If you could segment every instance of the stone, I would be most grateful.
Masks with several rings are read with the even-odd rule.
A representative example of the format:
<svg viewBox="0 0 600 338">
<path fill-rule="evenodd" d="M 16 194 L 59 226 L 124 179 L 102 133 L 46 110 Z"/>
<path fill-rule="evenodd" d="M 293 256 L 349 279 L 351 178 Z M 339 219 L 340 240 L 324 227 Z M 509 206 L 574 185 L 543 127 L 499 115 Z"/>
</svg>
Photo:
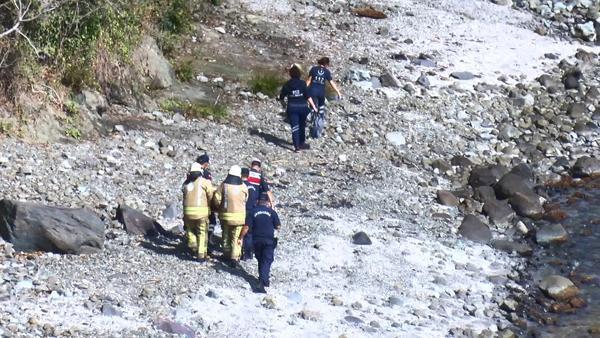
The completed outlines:
<svg viewBox="0 0 600 338">
<path fill-rule="evenodd" d="M 529 256 L 533 253 L 533 249 L 529 245 L 516 242 L 508 240 L 494 240 L 491 244 L 492 247 L 499 250 L 510 253 L 514 252 L 522 256 Z"/>
<path fill-rule="evenodd" d="M 445 173 L 452 170 L 452 166 L 446 161 L 442 159 L 436 159 L 431 162 L 431 166 L 434 170 L 436 169 L 440 172 Z"/>
<path fill-rule="evenodd" d="M 534 184 L 535 176 L 534 172 L 530 166 L 524 163 L 520 163 L 511 169 L 510 172 L 511 173 L 521 177 L 521 178 L 525 179 L 525 181 L 530 188 L 533 188 Z"/>
<path fill-rule="evenodd" d="M 564 73 L 562 80 L 565 88 L 566 89 L 568 90 L 573 89 L 578 89 L 580 80 L 584 77 L 580 69 L 572 69 Z"/>
<path fill-rule="evenodd" d="M 363 320 L 357 317 L 353 316 L 348 316 L 344 317 L 344 320 L 349 323 L 354 324 L 363 324 L 364 322 Z"/>
<path fill-rule="evenodd" d="M 392 144 L 396 146 L 401 146 L 406 145 L 406 140 L 404 136 L 401 132 L 397 131 L 398 132 L 391 132 L 386 134 L 386 139 Z"/>
<path fill-rule="evenodd" d="M 474 194 L 473 196 L 476 200 L 485 204 L 489 201 L 496 201 L 496 197 L 494 189 L 490 186 L 480 186 L 475 188 L 474 189 Z"/>
<path fill-rule="evenodd" d="M 390 296 L 388 299 L 388 303 L 392 306 L 403 306 L 405 302 L 402 298 L 395 296 Z"/>
<path fill-rule="evenodd" d="M 579 289 L 575 286 L 571 280 L 562 276 L 558 275 L 549 275 L 542 280 L 538 285 L 541 290 L 547 295 L 552 298 L 559 301 L 567 301 L 572 298 L 579 294 Z"/>
<path fill-rule="evenodd" d="M 321 317 L 321 315 L 319 312 L 311 310 L 303 309 L 299 314 L 300 317 L 305 320 L 312 321 L 319 321 Z"/>
<path fill-rule="evenodd" d="M 365 232 L 361 231 L 353 235 L 353 243 L 357 245 L 371 245 L 372 243 L 371 239 L 369 237 Z"/>
<path fill-rule="evenodd" d="M 108 110 L 108 103 L 104 95 L 94 91 L 86 90 L 82 90 L 82 92 L 77 96 L 77 100 L 80 104 L 84 106 L 91 112 L 101 115 Z"/>
<path fill-rule="evenodd" d="M 567 108 L 567 114 L 572 118 L 577 119 L 583 117 L 587 112 L 587 108 L 585 104 L 581 103 L 571 103 Z"/>
<path fill-rule="evenodd" d="M 276 303 L 274 298 L 270 296 L 266 296 L 261 300 L 261 304 L 264 308 L 271 309 L 276 309 L 277 307 Z"/>
<path fill-rule="evenodd" d="M 499 199 L 507 199 L 513 197 L 516 193 L 531 194 L 535 194 L 531 188 L 533 184 L 521 176 L 513 173 L 509 172 L 502 177 L 494 186 L 494 190 L 496 195 Z"/>
<path fill-rule="evenodd" d="M 437 193 L 437 199 L 440 204 L 447 206 L 451 206 L 455 207 L 459 205 L 459 200 L 455 195 L 448 191 L 442 190 L 438 190 Z"/>
<path fill-rule="evenodd" d="M 349 70 L 346 74 L 344 79 L 347 81 L 353 82 L 357 82 L 370 81 L 371 79 L 371 74 L 366 70 L 354 68 Z"/>
<path fill-rule="evenodd" d="M 421 74 L 419 78 L 417 79 L 416 83 L 428 89 L 429 87 L 430 89 L 430 82 L 426 75 L 425 74 Z"/>
<path fill-rule="evenodd" d="M 398 88 L 402 87 L 401 83 L 398 80 L 389 70 L 386 70 L 380 77 L 379 79 L 381 84 L 381 86 L 386 87 L 394 88 Z"/>
<path fill-rule="evenodd" d="M 165 232 L 158 222 L 139 211 L 122 204 L 120 204 L 117 210 L 117 219 L 124 227 L 128 234 L 139 235 L 154 237 Z"/>
<path fill-rule="evenodd" d="M 174 82 L 174 72 L 169 62 L 163 55 L 154 38 L 147 36 L 143 36 L 141 45 L 134 51 L 132 58 L 134 66 L 142 76 L 149 79 L 149 85 L 151 89 L 165 89 L 172 86 Z"/>
<path fill-rule="evenodd" d="M 509 202 L 512 207 L 519 216 L 528 217 L 534 219 L 539 219 L 543 216 L 544 210 L 538 196 L 534 193 L 528 193 L 516 192 L 509 200 Z"/>
<path fill-rule="evenodd" d="M 508 298 L 504 300 L 500 306 L 501 309 L 505 311 L 511 312 L 515 312 L 518 306 L 518 302 L 516 300 L 509 298 Z"/>
<path fill-rule="evenodd" d="M 121 317 L 122 315 L 123 314 L 112 305 L 108 303 L 104 303 L 101 308 L 101 311 L 102 315 L 107 316 L 112 316 Z"/>
<path fill-rule="evenodd" d="M 491 0 L 491 2 L 497 5 L 502 6 L 511 6 L 513 5 L 513 1 L 511 0 Z"/>
<path fill-rule="evenodd" d="M 158 329 L 171 334 L 179 335 L 183 336 L 187 338 L 195 338 L 196 336 L 195 331 L 190 327 L 186 325 L 170 320 L 171 319 L 160 318 L 154 322 L 154 326 Z"/>
<path fill-rule="evenodd" d="M 557 244 L 566 242 L 568 239 L 568 234 L 562 225 L 558 223 L 553 224 L 547 224 L 542 226 L 537 230 L 536 235 L 536 242 L 539 244 Z"/>
<path fill-rule="evenodd" d="M 177 218 L 179 213 L 178 212 L 176 203 L 172 202 L 172 203 L 167 204 L 165 208 L 162 213 L 162 218 L 165 219 L 173 219 Z"/>
<path fill-rule="evenodd" d="M 577 37 L 581 38 L 587 41 L 593 42 L 596 41 L 597 36 L 593 21 L 590 21 L 586 23 L 576 24 L 573 28 L 573 34 Z"/>
<path fill-rule="evenodd" d="M 14 250 L 27 252 L 38 251 L 51 252 L 65 254 L 86 254 L 99 252 L 103 249 L 105 225 L 96 214 L 84 208 L 74 209 L 53 207 L 24 202 L 19 202 L 3 199 L 0 203 L 0 236 L 6 241 L 12 243 Z"/>
<path fill-rule="evenodd" d="M 458 230 L 458 233 L 467 239 L 476 242 L 481 243 L 485 243 L 489 242 L 492 238 L 492 234 L 487 224 L 486 224 L 474 215 L 466 215 L 461 224 Z"/>
<path fill-rule="evenodd" d="M 595 158 L 587 156 L 582 156 L 584 157 L 578 158 L 576 162 L 571 169 L 571 173 L 574 177 L 579 178 L 596 176 L 600 175 L 600 159 Z"/>
<path fill-rule="evenodd" d="M 450 162 L 452 166 L 456 166 L 462 168 L 468 168 L 472 166 L 473 166 L 473 162 L 471 160 L 464 156 L 460 155 L 456 155 L 452 157 Z"/>
<path fill-rule="evenodd" d="M 484 214 L 487 216 L 491 224 L 498 225 L 504 225 L 509 224 L 512 219 L 514 218 L 515 214 L 509 204 L 506 201 L 490 200 L 484 204 L 483 209 Z"/>
<path fill-rule="evenodd" d="M 210 298 L 217 299 L 218 297 L 217 293 L 213 290 L 209 290 L 206 294 L 206 296 Z"/>
<path fill-rule="evenodd" d="M 475 78 L 475 75 L 469 72 L 464 72 L 453 72 L 449 75 L 453 78 L 460 80 L 470 80 Z"/>
<path fill-rule="evenodd" d="M 491 186 L 495 184 L 500 178 L 508 172 L 508 168 L 498 165 L 491 165 L 493 166 L 482 167 L 478 167 L 474 168 L 471 172 L 468 180 L 469 184 L 474 188 L 481 186 Z"/>
<path fill-rule="evenodd" d="M 517 128 L 511 125 L 505 124 L 500 128 L 498 136 L 498 139 L 506 141 L 510 141 L 510 140 L 518 138 L 522 135 L 521 131 Z"/>
</svg>

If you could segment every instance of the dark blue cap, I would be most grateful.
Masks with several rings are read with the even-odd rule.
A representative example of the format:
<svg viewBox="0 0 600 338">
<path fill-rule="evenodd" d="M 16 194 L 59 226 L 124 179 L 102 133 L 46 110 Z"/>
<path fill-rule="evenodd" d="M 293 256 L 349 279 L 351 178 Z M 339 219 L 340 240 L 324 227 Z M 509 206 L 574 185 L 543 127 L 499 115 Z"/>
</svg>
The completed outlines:
<svg viewBox="0 0 600 338">
<path fill-rule="evenodd" d="M 199 156 L 196 160 L 199 164 L 202 164 L 209 163 L 209 157 L 207 153 L 204 154 Z"/>
</svg>

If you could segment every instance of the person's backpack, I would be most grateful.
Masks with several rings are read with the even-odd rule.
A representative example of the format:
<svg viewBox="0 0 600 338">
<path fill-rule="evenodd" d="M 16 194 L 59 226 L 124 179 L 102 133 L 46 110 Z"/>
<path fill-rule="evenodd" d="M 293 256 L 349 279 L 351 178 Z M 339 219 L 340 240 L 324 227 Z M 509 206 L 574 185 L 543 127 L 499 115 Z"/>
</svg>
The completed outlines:
<svg viewBox="0 0 600 338">
<path fill-rule="evenodd" d="M 311 113 L 310 128 L 310 134 L 311 138 L 315 139 L 319 138 L 323 135 L 325 128 L 326 121 L 325 116 L 325 107 L 320 107 L 319 111 Z"/>
</svg>

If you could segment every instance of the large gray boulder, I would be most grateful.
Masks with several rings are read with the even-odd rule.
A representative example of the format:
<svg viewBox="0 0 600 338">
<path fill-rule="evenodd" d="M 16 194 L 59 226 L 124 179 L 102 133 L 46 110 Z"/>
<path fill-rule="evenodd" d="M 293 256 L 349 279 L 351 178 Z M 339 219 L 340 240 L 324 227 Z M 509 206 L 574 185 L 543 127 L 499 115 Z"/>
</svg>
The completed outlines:
<svg viewBox="0 0 600 338">
<path fill-rule="evenodd" d="M 563 277 L 559 275 L 549 275 L 542 280 L 539 284 L 539 288 L 543 291 L 550 297 L 556 300 L 561 301 L 566 301 L 578 295 L 580 290 L 575 286 L 573 282 L 567 278 Z"/>
<path fill-rule="evenodd" d="M 495 184 L 500 178 L 508 172 L 508 170 L 506 167 L 499 165 L 491 165 L 493 166 L 482 167 L 478 167 L 474 168 L 471 172 L 468 180 L 469 184 L 474 188 L 481 186 L 491 186 Z"/>
<path fill-rule="evenodd" d="M 516 193 L 531 194 L 535 194 L 531 188 L 533 184 L 532 182 L 521 176 L 511 172 L 505 175 L 494 185 L 494 189 L 497 197 L 500 199 L 507 199 L 513 197 Z"/>
<path fill-rule="evenodd" d="M 600 159 L 585 156 L 578 159 L 572 168 L 571 172 L 574 177 L 585 177 L 596 176 L 600 175 Z"/>
<path fill-rule="evenodd" d="M 526 217 L 534 219 L 541 219 L 544 213 L 544 210 L 538 195 L 532 192 L 529 193 L 525 192 L 516 192 L 509 200 L 509 202 L 512 207 L 519 216 Z"/>
<path fill-rule="evenodd" d="M 167 233 L 161 226 L 161 225 L 152 218 L 139 211 L 124 205 L 119 205 L 117 212 L 117 220 L 124 225 L 125 230 L 130 234 L 135 235 L 140 235 L 152 237 Z"/>
<path fill-rule="evenodd" d="M 512 219 L 514 218 L 515 214 L 509 204 L 505 201 L 493 200 L 489 200 L 484 204 L 483 209 L 484 214 L 489 218 L 490 223 L 500 226 L 509 224 Z"/>
<path fill-rule="evenodd" d="M 561 224 L 548 224 L 539 228 L 536 233 L 536 242 L 539 244 L 556 244 L 566 242 L 568 239 L 568 233 Z"/>
<path fill-rule="evenodd" d="M 36 251 L 41 251 L 65 254 L 81 254 L 96 253 L 103 249 L 105 226 L 98 216 L 85 208 L 77 209 L 61 208 L 8 200 L 1 200 L 0 205 L 0 234 L 3 239 L 13 244 L 15 250 L 27 252 Z"/>
<path fill-rule="evenodd" d="M 482 243 L 488 243 L 492 238 L 492 234 L 487 224 L 481 221 L 480 219 L 473 215 L 466 215 L 457 232 L 467 239 L 475 242 Z"/>
<path fill-rule="evenodd" d="M 168 88 L 174 84 L 174 72 L 169 62 L 163 55 L 155 40 L 149 36 L 145 36 L 142 41 L 141 45 L 133 52 L 133 62 L 134 66 L 143 77 L 149 79 L 148 84 L 151 89 L 163 89 Z"/>
</svg>

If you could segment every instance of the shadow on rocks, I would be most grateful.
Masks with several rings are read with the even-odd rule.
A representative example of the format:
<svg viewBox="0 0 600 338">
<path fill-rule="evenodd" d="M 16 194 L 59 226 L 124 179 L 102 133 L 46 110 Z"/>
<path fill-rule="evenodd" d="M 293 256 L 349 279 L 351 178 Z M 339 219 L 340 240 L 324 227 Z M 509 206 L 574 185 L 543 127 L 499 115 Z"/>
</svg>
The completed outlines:
<svg viewBox="0 0 600 338">
<path fill-rule="evenodd" d="M 176 257 L 182 260 L 194 260 L 192 256 L 188 254 L 188 251 L 184 241 L 180 236 L 178 239 L 171 237 L 157 236 L 155 237 L 145 237 L 144 240 L 140 242 L 140 246 L 145 249 L 152 251 L 160 255 L 171 255 Z"/>
<path fill-rule="evenodd" d="M 258 291 L 257 287 L 259 282 L 257 278 L 247 272 L 244 268 L 240 266 L 236 268 L 230 267 L 226 263 L 223 259 L 219 259 L 213 266 L 216 271 L 226 272 L 230 274 L 243 279 L 250 285 L 252 292 L 257 293 Z"/>
<path fill-rule="evenodd" d="M 257 136 L 261 138 L 266 142 L 268 143 L 272 143 L 282 148 L 290 150 L 294 150 L 291 143 L 290 142 L 276 136 L 260 131 L 259 130 L 255 128 L 251 128 L 250 130 L 249 128 L 249 134 L 253 136 Z"/>
</svg>

